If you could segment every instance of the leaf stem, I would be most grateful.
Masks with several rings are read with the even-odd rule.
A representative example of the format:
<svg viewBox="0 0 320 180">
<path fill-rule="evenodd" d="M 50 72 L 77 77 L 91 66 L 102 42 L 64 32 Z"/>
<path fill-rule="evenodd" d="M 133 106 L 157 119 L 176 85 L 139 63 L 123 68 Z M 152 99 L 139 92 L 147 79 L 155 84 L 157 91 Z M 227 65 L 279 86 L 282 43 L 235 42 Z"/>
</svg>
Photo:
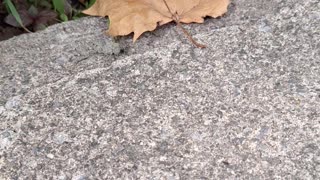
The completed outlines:
<svg viewBox="0 0 320 180">
<path fill-rule="evenodd" d="M 201 44 L 199 43 L 195 40 L 193 38 L 188 31 L 184 28 L 180 22 L 181 21 L 174 21 L 178 24 L 177 25 L 183 32 L 192 43 L 199 48 L 206 48 L 206 45 Z"/>
<path fill-rule="evenodd" d="M 169 12 L 172 16 L 171 18 L 175 21 L 177 25 L 183 32 L 187 37 L 189 41 L 197 47 L 200 48 L 206 48 L 206 46 L 197 42 L 190 34 L 182 25 L 178 17 L 178 14 L 176 13 L 174 14 L 169 7 L 169 6 L 166 1 L 167 0 L 163 0 L 163 1 L 167 8 Z"/>
<path fill-rule="evenodd" d="M 169 6 L 166 1 L 167 0 L 163 0 L 163 1 L 166 6 L 168 10 L 172 16 L 173 18 L 174 15 L 169 7 Z"/>
</svg>

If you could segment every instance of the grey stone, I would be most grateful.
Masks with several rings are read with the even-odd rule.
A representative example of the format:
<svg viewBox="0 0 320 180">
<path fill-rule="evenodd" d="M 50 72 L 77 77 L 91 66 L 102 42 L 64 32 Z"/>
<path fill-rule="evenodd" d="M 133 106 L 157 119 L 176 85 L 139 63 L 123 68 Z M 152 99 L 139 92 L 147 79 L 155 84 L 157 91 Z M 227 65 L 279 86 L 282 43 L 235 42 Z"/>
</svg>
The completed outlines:
<svg viewBox="0 0 320 180">
<path fill-rule="evenodd" d="M 41 32 L 22 35 L 0 43 L 0 179 L 193 179 L 320 179 L 320 41 L 319 0 L 275 0 L 271 1 L 255 0 L 240 0 L 232 2 L 226 15 L 218 19 L 206 19 L 204 24 L 185 25 L 186 29 L 200 42 L 207 45 L 207 49 L 198 49 L 191 45 L 183 34 L 172 23 L 145 34 L 133 45 L 131 36 L 123 37 L 116 41 L 105 35 L 107 21 L 103 18 L 86 18 L 52 26 Z"/>
</svg>

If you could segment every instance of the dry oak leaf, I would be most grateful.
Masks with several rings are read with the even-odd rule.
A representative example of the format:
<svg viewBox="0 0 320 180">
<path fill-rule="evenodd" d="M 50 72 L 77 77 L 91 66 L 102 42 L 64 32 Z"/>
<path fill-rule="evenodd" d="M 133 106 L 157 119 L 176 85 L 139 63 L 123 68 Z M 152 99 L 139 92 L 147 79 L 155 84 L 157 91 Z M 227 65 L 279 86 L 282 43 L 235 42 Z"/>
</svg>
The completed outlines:
<svg viewBox="0 0 320 180">
<path fill-rule="evenodd" d="M 158 24 L 163 25 L 172 21 L 177 21 L 184 23 L 204 23 L 204 17 L 208 16 L 216 18 L 222 15 L 227 11 L 227 7 L 229 4 L 229 0 L 96 0 L 95 4 L 90 8 L 84 11 L 84 13 L 94 16 L 101 16 L 103 17 L 108 16 L 110 21 L 110 27 L 107 33 L 112 36 L 123 36 L 134 32 L 134 36 L 133 41 L 136 41 L 141 34 L 147 31 L 151 31 L 155 30 Z"/>
</svg>

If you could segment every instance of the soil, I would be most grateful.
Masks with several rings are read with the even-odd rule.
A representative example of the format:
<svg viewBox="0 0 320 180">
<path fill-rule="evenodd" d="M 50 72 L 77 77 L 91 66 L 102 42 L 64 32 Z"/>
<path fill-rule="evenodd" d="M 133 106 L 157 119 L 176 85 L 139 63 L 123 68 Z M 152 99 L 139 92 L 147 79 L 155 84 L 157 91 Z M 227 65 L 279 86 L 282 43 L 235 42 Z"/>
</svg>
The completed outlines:
<svg viewBox="0 0 320 180">
<path fill-rule="evenodd" d="M 0 12 L 0 41 L 6 40 L 13 37 L 21 34 L 26 33 L 23 29 L 16 28 L 9 25 L 4 22 L 4 18 L 6 17 L 6 14 Z"/>
</svg>

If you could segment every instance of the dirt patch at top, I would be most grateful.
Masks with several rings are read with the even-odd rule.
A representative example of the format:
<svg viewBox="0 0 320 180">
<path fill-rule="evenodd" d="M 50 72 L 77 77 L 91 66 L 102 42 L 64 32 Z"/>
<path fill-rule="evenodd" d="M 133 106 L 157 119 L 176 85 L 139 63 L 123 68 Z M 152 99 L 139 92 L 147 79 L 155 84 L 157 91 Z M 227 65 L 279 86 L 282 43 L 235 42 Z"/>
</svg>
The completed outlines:
<svg viewBox="0 0 320 180">
<path fill-rule="evenodd" d="M 6 16 L 7 15 L 1 12 L 0 13 L 0 41 L 6 40 L 12 37 L 25 33 L 25 31 L 21 29 L 13 27 L 9 25 L 4 22 L 4 19 Z"/>
</svg>

